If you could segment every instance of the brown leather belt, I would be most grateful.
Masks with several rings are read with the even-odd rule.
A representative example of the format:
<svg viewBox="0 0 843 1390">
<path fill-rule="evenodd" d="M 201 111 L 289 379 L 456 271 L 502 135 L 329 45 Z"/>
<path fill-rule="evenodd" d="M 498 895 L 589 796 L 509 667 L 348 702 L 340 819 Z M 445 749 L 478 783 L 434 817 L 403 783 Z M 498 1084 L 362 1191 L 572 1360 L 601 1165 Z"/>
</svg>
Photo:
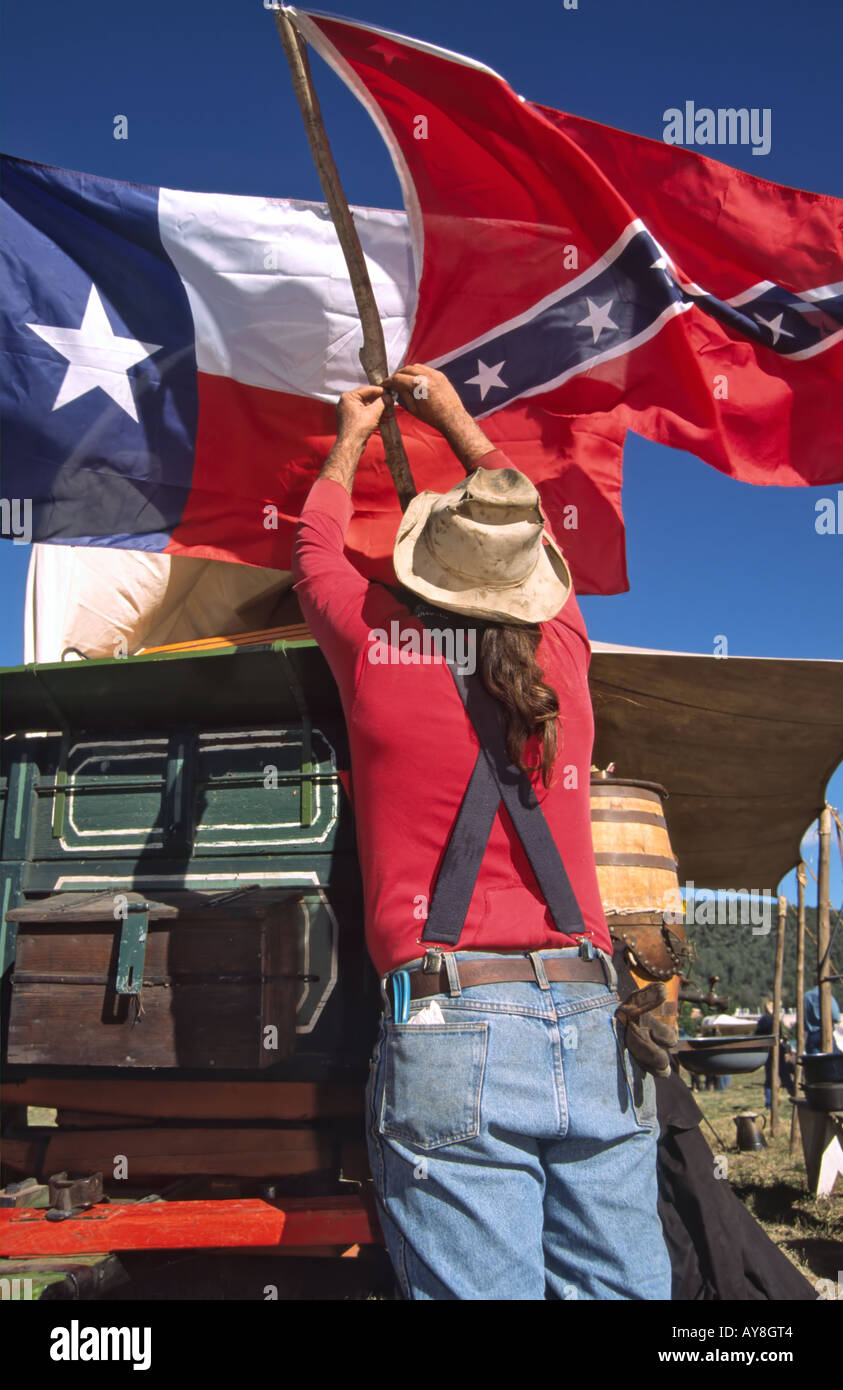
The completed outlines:
<svg viewBox="0 0 843 1390">
<path fill-rule="evenodd" d="M 455 960 L 461 988 L 511 981 L 523 981 L 536 983 L 536 974 L 529 957 L 519 957 L 509 961 L 494 959 L 477 961 Z M 599 958 L 591 962 L 578 959 L 557 959 L 542 960 L 548 981 L 571 981 L 609 984 L 607 972 Z M 449 992 L 448 974 L 444 962 L 438 972 L 429 972 L 419 969 L 409 971 L 410 999 L 416 999 Z"/>
</svg>

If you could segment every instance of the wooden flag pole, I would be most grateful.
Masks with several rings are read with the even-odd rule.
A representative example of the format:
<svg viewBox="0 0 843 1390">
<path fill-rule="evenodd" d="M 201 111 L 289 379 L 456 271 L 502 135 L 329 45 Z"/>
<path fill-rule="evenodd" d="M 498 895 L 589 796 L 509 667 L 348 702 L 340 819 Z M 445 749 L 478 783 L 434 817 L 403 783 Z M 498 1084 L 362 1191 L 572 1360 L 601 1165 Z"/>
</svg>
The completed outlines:
<svg viewBox="0 0 843 1390">
<path fill-rule="evenodd" d="M 306 45 L 283 10 L 277 8 L 274 12 L 277 27 L 290 67 L 294 91 L 301 111 L 310 148 L 321 184 L 344 255 L 363 331 L 363 346 L 360 352 L 361 363 L 371 384 L 379 385 L 389 374 L 382 326 L 363 251 L 326 133 L 308 62 Z M 404 511 L 416 492 L 392 400 L 388 395 L 379 426 L 384 445 L 386 461 L 397 490 L 401 507 Z"/>
<path fill-rule="evenodd" d="M 782 1005 L 782 989 L 785 931 L 788 905 L 786 896 L 778 896 L 778 920 L 773 995 L 773 1035 L 776 1041 L 772 1053 L 771 1084 L 770 1133 L 774 1138 L 777 1132 L 779 1112 L 779 1060 L 781 1044 L 780 1040 Z"/>
<path fill-rule="evenodd" d="M 819 989 L 821 1036 L 821 1051 L 830 1054 L 833 1049 L 833 1036 L 830 947 L 830 905 L 829 888 L 830 866 L 831 812 L 829 806 L 825 805 L 819 817 L 818 873 L 817 878 L 818 907 L 817 916 L 817 945 L 818 953 L 817 978 Z"/>
<path fill-rule="evenodd" d="M 802 1074 L 802 1065 L 799 1059 L 803 1056 L 805 1048 L 804 997 L 805 931 L 806 923 L 806 905 L 805 901 L 806 875 L 804 862 L 800 862 L 797 871 L 797 951 L 796 968 L 797 1058 L 795 1070 L 794 1098 L 798 1098 Z M 797 1128 L 797 1108 L 794 1104 L 792 1110 L 790 1140 L 790 1153 L 794 1150 Z"/>
</svg>

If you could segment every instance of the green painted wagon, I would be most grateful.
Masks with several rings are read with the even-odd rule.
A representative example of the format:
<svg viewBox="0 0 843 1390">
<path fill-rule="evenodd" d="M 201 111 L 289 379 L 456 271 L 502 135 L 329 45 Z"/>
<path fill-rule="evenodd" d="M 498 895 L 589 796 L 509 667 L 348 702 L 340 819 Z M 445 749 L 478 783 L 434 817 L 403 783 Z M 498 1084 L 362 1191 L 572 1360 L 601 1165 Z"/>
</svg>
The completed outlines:
<svg viewBox="0 0 843 1390">
<path fill-rule="evenodd" d="M 271 1200 L 287 1221 L 285 1243 L 341 1245 L 374 1238 L 369 1211 L 353 1200 L 368 1179 L 362 1119 L 364 1085 L 377 1022 L 378 982 L 365 950 L 361 888 L 348 787 L 348 744 L 338 693 L 329 669 L 313 640 L 264 640 L 258 644 L 19 668 L 0 672 L 0 888 L 2 963 L 4 1182 L 34 1178 L 43 1205 L 47 1179 L 60 1172 L 101 1173 L 113 1206 L 121 1195 L 167 1194 L 169 1219 L 192 1198 L 214 1196 L 213 1212 L 220 1218 L 226 1201 Z M 282 1199 L 292 1192 L 300 1219 L 315 1195 L 317 1218 L 293 1231 Z M 196 1244 L 226 1242 L 217 1224 L 192 1237 Z M 56 1111 L 55 1125 L 31 1124 L 34 1106 Z M 58 1227 L 54 1224 L 40 1245 L 58 1251 Z"/>
<path fill-rule="evenodd" d="M 319 650 L 301 627 L 209 648 L 0 670 L 0 924 L 5 1188 L 0 1194 L 0 1259 L 73 1258 L 104 1251 L 240 1246 L 256 1250 L 352 1247 L 380 1241 L 367 1193 L 363 1092 L 379 1004 L 377 979 L 365 951 L 361 887 L 349 797 L 347 736 L 336 685 Z M 714 889 L 742 883 L 774 886 L 798 860 L 801 836 L 823 801 L 829 772 L 843 757 L 843 662 L 732 659 L 610 648 L 594 652 L 590 676 L 597 728 L 595 762 L 616 764 L 619 776 L 664 784 L 671 790 L 666 815 L 681 877 Z M 55 1123 L 38 1123 L 37 1107 L 54 1111 Z M 108 1202 L 95 1200 L 99 1172 Z"/>
</svg>

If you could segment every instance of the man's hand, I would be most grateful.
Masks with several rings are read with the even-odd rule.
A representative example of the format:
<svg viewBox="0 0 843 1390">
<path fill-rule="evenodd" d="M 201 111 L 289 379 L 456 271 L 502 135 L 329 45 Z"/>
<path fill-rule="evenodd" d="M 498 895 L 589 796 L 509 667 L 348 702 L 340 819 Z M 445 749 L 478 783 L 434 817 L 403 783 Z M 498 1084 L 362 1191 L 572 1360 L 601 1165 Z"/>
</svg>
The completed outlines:
<svg viewBox="0 0 843 1390">
<path fill-rule="evenodd" d="M 319 475 L 320 479 L 336 481 L 351 494 L 357 465 L 370 436 L 377 427 L 385 407 L 385 392 L 381 386 L 368 385 L 343 393 L 336 407 L 338 428 L 337 438 Z"/>
<path fill-rule="evenodd" d="M 338 442 L 345 444 L 358 444 L 362 447 L 377 427 L 384 409 L 384 390 L 382 386 L 367 385 L 344 393 L 337 404 Z"/>
<path fill-rule="evenodd" d="M 406 409 L 418 419 L 439 431 L 443 435 L 466 470 L 470 471 L 481 458 L 495 448 L 464 407 L 455 389 L 443 373 L 424 364 L 407 364 L 383 382 L 383 387 L 397 393 Z"/>
<path fill-rule="evenodd" d="M 420 420 L 443 433 L 456 424 L 470 418 L 453 386 L 443 373 L 424 364 L 410 364 L 403 367 L 383 382 L 384 388 L 397 392 L 405 408 Z"/>
</svg>

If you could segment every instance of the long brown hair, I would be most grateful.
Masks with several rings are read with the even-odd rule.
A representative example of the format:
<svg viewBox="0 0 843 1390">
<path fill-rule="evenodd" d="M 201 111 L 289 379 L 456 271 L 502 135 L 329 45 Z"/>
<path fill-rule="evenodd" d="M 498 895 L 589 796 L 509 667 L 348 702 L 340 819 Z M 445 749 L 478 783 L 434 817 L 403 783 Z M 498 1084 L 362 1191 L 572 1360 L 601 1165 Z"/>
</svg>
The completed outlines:
<svg viewBox="0 0 843 1390">
<path fill-rule="evenodd" d="M 413 592 L 400 585 L 390 591 L 414 612 L 419 605 L 435 612 L 438 626 L 473 626 L 477 631 L 478 674 L 487 692 L 503 706 L 507 752 L 513 765 L 527 773 L 540 769 L 544 787 L 549 787 L 557 751 L 557 725 L 560 709 L 557 691 L 544 680 L 543 672 L 536 660 L 536 652 L 542 637 L 539 625 L 487 623 L 424 602 Z M 524 747 L 533 734 L 541 735 L 541 751 L 539 761 L 531 766 L 524 763 Z"/>
<path fill-rule="evenodd" d="M 542 671 L 536 660 L 536 653 L 541 637 L 540 627 L 509 624 L 491 624 L 480 628 L 478 659 L 478 673 L 487 692 L 498 700 L 504 707 L 507 752 L 513 764 L 528 773 L 540 768 L 543 785 L 549 787 L 557 751 L 557 721 L 560 711 L 557 691 L 544 680 Z M 524 761 L 524 747 L 534 733 L 541 737 L 541 750 L 538 763 L 527 765 Z"/>
</svg>

